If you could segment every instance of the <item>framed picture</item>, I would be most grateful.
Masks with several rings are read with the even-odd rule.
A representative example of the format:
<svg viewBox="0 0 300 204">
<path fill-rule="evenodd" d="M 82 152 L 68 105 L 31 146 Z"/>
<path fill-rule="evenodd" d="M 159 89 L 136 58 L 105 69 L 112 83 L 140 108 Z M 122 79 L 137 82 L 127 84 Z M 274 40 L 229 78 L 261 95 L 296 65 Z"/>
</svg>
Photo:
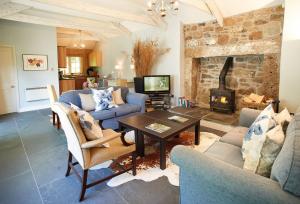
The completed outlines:
<svg viewBox="0 0 300 204">
<path fill-rule="evenodd" d="M 48 62 L 47 55 L 37 55 L 23 54 L 23 67 L 24 71 L 44 71 L 48 70 Z"/>
</svg>

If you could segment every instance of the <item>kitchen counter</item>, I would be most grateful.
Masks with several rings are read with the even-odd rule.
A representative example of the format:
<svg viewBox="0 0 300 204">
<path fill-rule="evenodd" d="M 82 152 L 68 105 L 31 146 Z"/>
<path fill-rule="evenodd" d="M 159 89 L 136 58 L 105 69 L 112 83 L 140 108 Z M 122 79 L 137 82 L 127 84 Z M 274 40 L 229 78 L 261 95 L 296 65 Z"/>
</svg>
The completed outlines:
<svg viewBox="0 0 300 204">
<path fill-rule="evenodd" d="M 84 83 L 87 79 L 87 77 L 83 76 L 77 76 L 75 77 L 64 77 L 59 80 L 60 90 L 60 94 L 62 94 L 64 92 L 72 90 L 78 90 L 82 89 L 83 82 Z"/>
</svg>

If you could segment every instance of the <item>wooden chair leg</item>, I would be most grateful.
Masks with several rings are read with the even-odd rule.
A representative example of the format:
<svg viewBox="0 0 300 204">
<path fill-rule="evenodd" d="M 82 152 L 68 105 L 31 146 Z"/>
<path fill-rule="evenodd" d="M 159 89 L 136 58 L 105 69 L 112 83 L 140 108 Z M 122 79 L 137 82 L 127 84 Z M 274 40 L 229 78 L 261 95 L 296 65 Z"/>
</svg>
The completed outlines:
<svg viewBox="0 0 300 204">
<path fill-rule="evenodd" d="M 68 155 L 67 170 L 65 174 L 66 177 L 69 176 L 71 168 L 70 165 L 71 162 L 72 164 L 72 155 L 69 151 Z"/>
<path fill-rule="evenodd" d="M 57 129 L 60 129 L 60 119 L 58 115 L 59 114 L 56 114 L 57 120 Z"/>
<path fill-rule="evenodd" d="M 53 126 L 55 126 L 55 122 L 56 114 L 53 110 L 52 113 L 52 118 Z"/>
<path fill-rule="evenodd" d="M 136 161 L 137 155 L 134 151 L 132 154 L 132 170 L 133 176 L 136 176 Z"/>
<path fill-rule="evenodd" d="M 80 202 L 83 201 L 84 197 L 87 187 L 86 182 L 87 182 L 88 170 L 89 169 L 87 169 L 83 171 L 82 181 L 82 185 L 81 192 L 79 200 Z"/>
</svg>

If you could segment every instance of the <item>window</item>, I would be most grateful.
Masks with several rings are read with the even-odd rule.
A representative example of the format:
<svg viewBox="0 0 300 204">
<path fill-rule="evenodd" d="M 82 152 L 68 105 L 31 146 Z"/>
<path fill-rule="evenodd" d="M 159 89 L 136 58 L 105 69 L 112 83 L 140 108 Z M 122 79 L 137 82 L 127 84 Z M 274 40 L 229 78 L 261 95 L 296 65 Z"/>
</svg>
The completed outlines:
<svg viewBox="0 0 300 204">
<path fill-rule="evenodd" d="M 69 73 L 80 73 L 81 71 L 81 57 L 67 57 L 67 69 Z"/>
</svg>

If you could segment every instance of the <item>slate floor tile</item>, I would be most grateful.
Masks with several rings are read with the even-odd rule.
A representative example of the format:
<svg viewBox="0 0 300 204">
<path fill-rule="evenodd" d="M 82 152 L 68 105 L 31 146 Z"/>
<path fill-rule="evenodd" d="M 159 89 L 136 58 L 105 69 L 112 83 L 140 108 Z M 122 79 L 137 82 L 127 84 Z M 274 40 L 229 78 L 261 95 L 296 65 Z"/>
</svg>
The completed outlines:
<svg viewBox="0 0 300 204">
<path fill-rule="evenodd" d="M 29 170 L 29 166 L 25 152 L 20 139 L 18 135 L 14 134 L 8 134 L 10 135 L 1 136 L 0 139 L 0 162 L 1 166 L 0 171 L 0 181 L 6 178 L 8 178 L 17 175 L 26 171 Z"/>
<path fill-rule="evenodd" d="M 81 186 L 74 174 L 69 176 L 69 177 L 57 180 L 44 186 L 40 188 L 43 199 L 45 204 L 64 203 L 80 203 L 78 202 L 80 191 Z M 87 190 L 85 195 L 85 199 L 82 203 L 112 203 L 119 204 L 127 202 L 121 197 L 112 189 L 108 188 L 109 187 L 98 189 L 100 187 L 96 186 Z"/>
<path fill-rule="evenodd" d="M 36 128 L 40 130 L 40 133 L 38 130 L 29 132 L 25 131 L 21 132 L 20 135 L 24 144 L 26 152 L 30 155 L 34 154 L 35 153 L 39 153 L 47 151 L 52 149 L 55 147 L 65 144 L 66 142 L 55 130 L 51 129 L 49 127 L 45 130 L 46 129 Z"/>
<path fill-rule="evenodd" d="M 29 156 L 29 160 L 36 179 L 38 186 L 41 186 L 54 181 L 58 179 L 65 178 L 65 173 L 67 166 L 67 158 L 68 154 L 66 145 L 61 145 L 52 149 L 39 153 L 35 153 Z"/>
<path fill-rule="evenodd" d="M 0 116 L 0 161 L 1 165 L 0 174 L 0 203 L 26 203 L 79 203 L 78 200 L 81 184 L 77 179 L 73 171 L 69 177 L 64 177 L 66 168 L 67 152 L 66 139 L 63 129 L 58 130 L 51 124 L 49 119 L 50 109 L 34 111 L 24 113 Z M 107 187 L 106 181 L 87 190 L 85 199 L 82 203 L 136 204 L 178 203 L 178 187 L 171 186 L 165 176 L 159 179 L 151 182 L 146 182 L 138 180 L 131 181 L 120 186 L 113 188 Z M 89 171 L 88 183 L 106 177 L 112 173 L 109 168 L 94 170 Z M 78 164 L 75 168 L 82 174 L 82 170 Z M 40 197 L 39 192 L 41 193 L 42 201 Z M 28 163 L 27 155 L 29 159 Z"/>
<path fill-rule="evenodd" d="M 139 180 L 134 180 L 117 187 L 116 188 L 120 195 L 122 195 L 129 203 L 134 204 L 149 204 L 153 203 L 160 204 L 175 204 L 179 202 L 179 198 L 178 196 L 179 192 L 179 188 L 171 185 L 168 181 L 167 176 L 166 178 L 165 176 L 151 182 L 146 182 Z"/>
<path fill-rule="evenodd" d="M 0 203 L 3 204 L 15 204 L 19 203 L 26 204 L 39 204 L 43 203 L 40 197 L 35 183 L 31 172 L 29 171 L 25 173 L 0 182 Z"/>
</svg>

